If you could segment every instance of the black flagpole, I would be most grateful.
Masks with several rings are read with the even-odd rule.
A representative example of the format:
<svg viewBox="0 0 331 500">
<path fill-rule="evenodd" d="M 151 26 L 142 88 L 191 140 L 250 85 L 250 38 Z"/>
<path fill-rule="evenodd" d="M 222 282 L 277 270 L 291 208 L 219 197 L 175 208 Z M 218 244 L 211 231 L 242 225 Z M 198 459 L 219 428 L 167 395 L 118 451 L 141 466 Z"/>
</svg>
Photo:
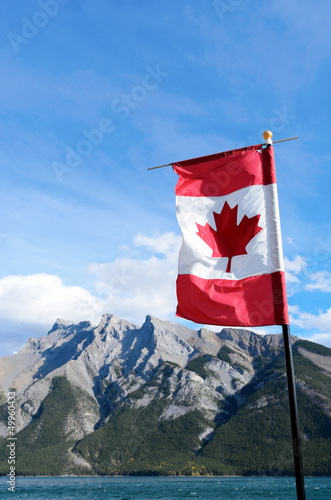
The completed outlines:
<svg viewBox="0 0 331 500">
<path fill-rule="evenodd" d="M 294 371 L 292 351 L 291 344 L 290 329 L 289 325 L 283 325 L 282 328 L 283 332 L 285 359 L 287 380 L 289 400 L 290 414 L 291 419 L 292 441 L 295 473 L 297 496 L 297 500 L 306 500 L 305 492 L 304 479 L 302 461 L 301 442 L 299 430 L 299 421 L 298 414 L 296 393 Z"/>
<path fill-rule="evenodd" d="M 286 371 L 288 391 L 291 424 L 292 440 L 293 453 L 295 474 L 297 497 L 298 500 L 306 500 L 305 491 L 303 469 L 302 461 L 301 440 L 299 430 L 299 422 L 295 383 L 294 370 L 290 332 L 290 328 L 288 324 L 282 325 L 284 348 Z M 268 131 L 264 131 L 263 137 L 266 141 L 267 148 L 272 145 L 272 132 Z"/>
</svg>

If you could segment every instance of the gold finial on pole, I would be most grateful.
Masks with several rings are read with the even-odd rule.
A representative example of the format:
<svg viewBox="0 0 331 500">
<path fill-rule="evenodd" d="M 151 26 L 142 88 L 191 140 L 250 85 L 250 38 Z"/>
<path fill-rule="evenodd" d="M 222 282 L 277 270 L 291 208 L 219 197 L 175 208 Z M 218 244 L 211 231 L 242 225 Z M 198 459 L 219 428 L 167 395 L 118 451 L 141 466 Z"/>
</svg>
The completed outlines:
<svg viewBox="0 0 331 500">
<path fill-rule="evenodd" d="M 270 130 L 266 130 L 263 134 L 263 137 L 266 141 L 268 138 L 272 138 L 273 135 L 271 131 Z"/>
<path fill-rule="evenodd" d="M 273 144 L 272 139 L 272 135 L 273 135 L 271 131 L 269 130 L 265 130 L 263 134 L 263 138 L 265 139 L 267 145 L 271 145 Z"/>
</svg>

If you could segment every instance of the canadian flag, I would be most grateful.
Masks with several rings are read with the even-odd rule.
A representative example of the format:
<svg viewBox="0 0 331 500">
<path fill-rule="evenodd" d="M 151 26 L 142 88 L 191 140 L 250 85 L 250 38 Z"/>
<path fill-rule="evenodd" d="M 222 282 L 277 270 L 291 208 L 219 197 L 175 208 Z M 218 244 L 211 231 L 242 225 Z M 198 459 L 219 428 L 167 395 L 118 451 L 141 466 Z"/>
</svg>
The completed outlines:
<svg viewBox="0 0 331 500">
<path fill-rule="evenodd" d="M 177 281 L 177 315 L 197 323 L 232 326 L 260 326 L 289 324 L 288 316 L 275 170 L 272 146 L 258 145 L 226 152 L 173 164 L 173 168 L 179 177 L 176 189 L 177 218 L 181 228 L 183 239 L 179 257 L 179 271 Z"/>
</svg>

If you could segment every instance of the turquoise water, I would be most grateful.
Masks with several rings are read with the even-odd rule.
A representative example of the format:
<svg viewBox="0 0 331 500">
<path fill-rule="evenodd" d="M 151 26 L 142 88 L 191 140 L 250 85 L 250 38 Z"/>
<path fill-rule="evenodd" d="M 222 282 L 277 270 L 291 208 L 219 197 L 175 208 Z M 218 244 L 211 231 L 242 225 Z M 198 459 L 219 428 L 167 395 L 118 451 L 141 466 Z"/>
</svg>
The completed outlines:
<svg viewBox="0 0 331 500">
<path fill-rule="evenodd" d="M 222 477 L 189 478 L 157 477 L 36 477 L 16 477 L 15 493 L 8 491 L 7 478 L 0 476 L 0 498 L 45 500 L 62 499 L 62 500 L 79 499 L 90 500 L 94 499 L 121 500 L 166 500 L 189 499 L 251 500 L 262 499 L 285 500 L 296 500 L 295 478 L 249 477 L 238 477 L 234 478 Z M 305 478 L 306 500 L 331 500 L 331 477 L 326 478 Z"/>
</svg>

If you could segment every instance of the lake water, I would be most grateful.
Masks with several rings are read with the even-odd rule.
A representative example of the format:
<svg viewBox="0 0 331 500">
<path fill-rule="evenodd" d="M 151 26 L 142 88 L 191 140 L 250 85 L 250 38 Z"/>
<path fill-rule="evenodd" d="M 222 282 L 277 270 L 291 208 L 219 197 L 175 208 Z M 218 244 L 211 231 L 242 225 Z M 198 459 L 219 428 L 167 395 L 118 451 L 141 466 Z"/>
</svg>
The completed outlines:
<svg viewBox="0 0 331 500">
<path fill-rule="evenodd" d="M 228 500 L 251 500 L 262 499 L 285 500 L 296 500 L 295 479 L 290 477 L 281 478 L 267 477 L 184 477 L 177 478 L 171 477 L 20 477 L 16 478 L 15 493 L 8 491 L 7 477 L 0 477 L 0 498 L 44 500 L 63 499 L 61 500 L 77 499 L 92 500 L 96 499 L 119 500 L 157 500 L 198 499 L 209 500 L 213 499 Z M 331 477 L 324 478 L 305 478 L 306 494 L 306 500 L 331 500 Z"/>
</svg>

